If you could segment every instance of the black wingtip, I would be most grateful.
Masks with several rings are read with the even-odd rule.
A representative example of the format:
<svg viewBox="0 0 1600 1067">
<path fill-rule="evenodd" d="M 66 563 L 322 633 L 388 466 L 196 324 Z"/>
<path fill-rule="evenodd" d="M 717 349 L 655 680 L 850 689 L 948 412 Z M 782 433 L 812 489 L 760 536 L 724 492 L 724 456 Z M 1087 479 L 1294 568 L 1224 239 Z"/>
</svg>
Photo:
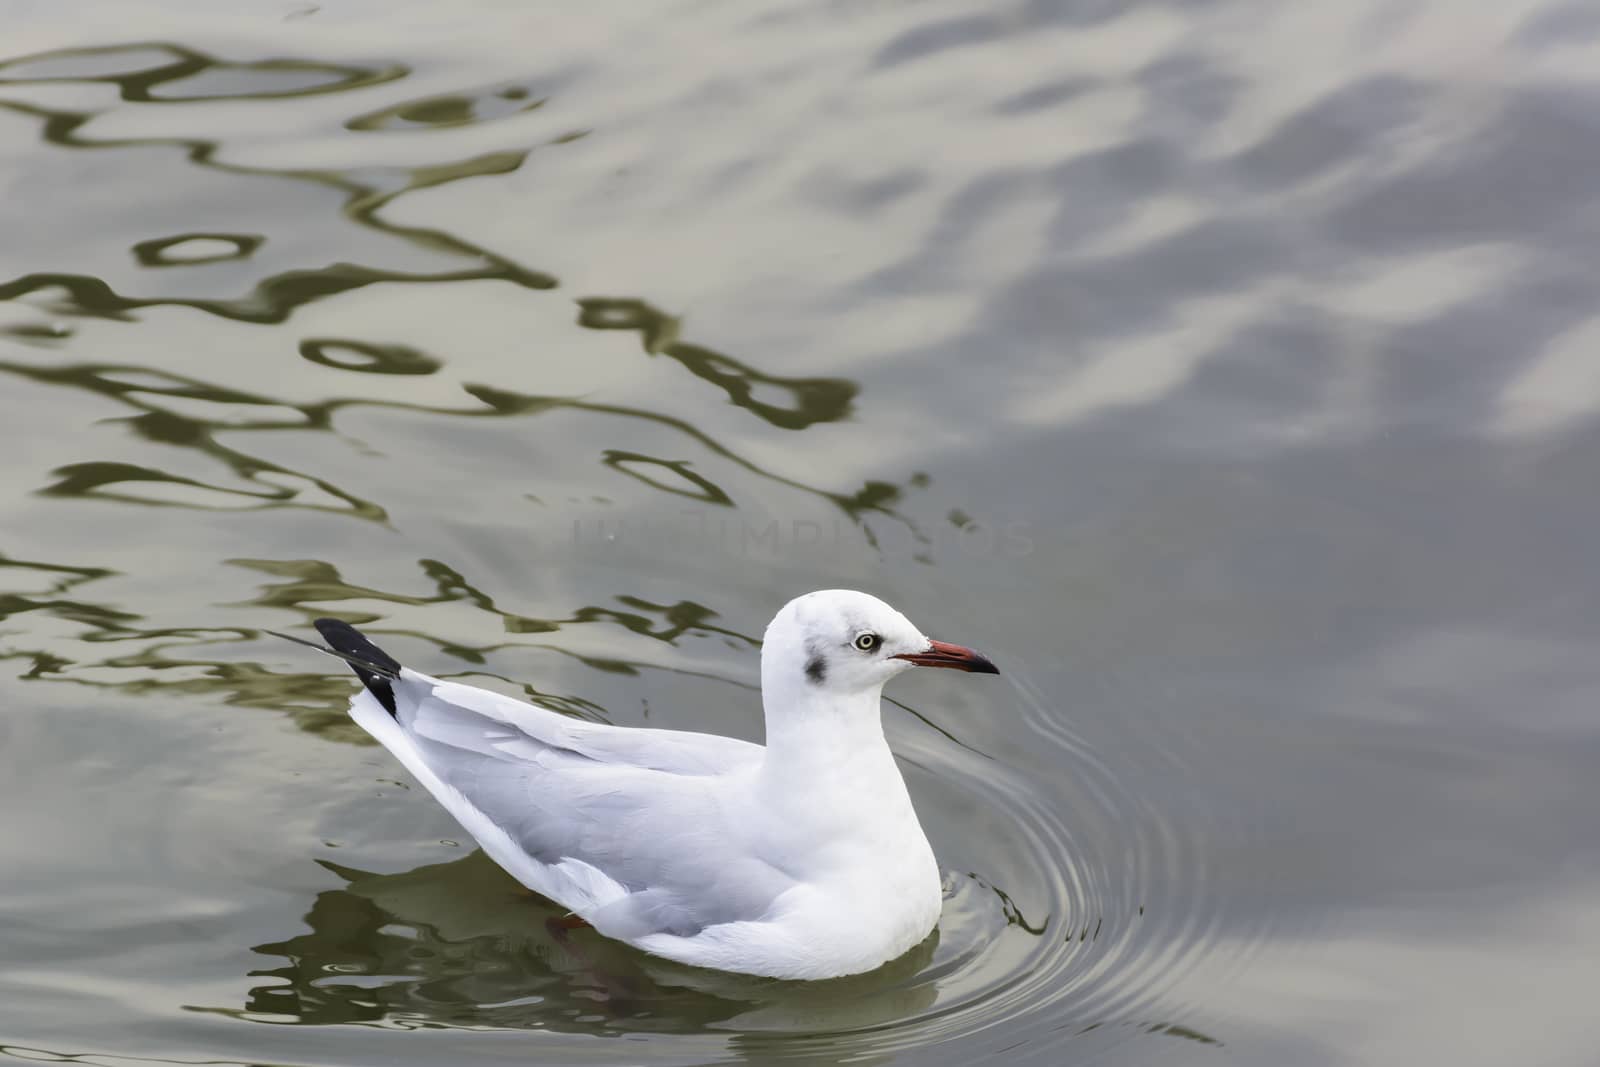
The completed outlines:
<svg viewBox="0 0 1600 1067">
<path fill-rule="evenodd" d="M 356 658 L 395 675 L 401 671 L 400 663 L 384 652 L 353 626 L 340 620 L 329 618 L 315 619 L 313 625 L 333 649 L 348 656 Z M 390 680 L 358 664 L 350 663 L 351 668 L 363 684 L 392 716 L 396 715 L 396 703 Z"/>
</svg>

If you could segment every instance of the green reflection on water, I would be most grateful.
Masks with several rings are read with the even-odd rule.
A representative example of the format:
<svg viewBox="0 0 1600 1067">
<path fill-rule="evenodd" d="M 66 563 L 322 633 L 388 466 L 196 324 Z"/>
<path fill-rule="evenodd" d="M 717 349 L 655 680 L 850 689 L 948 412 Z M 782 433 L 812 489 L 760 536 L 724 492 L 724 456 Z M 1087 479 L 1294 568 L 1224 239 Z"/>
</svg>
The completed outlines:
<svg viewBox="0 0 1600 1067">
<path fill-rule="evenodd" d="M 529 99 L 529 91 L 519 86 L 508 86 L 475 93 L 452 93 L 403 102 L 346 120 L 345 127 L 353 131 L 393 131 L 423 128 L 444 129 L 499 119 L 539 109 L 549 101 L 547 97 Z"/>
<path fill-rule="evenodd" d="M 345 194 L 344 214 L 351 221 L 429 252 L 477 261 L 464 269 L 414 275 L 350 262 L 290 269 L 263 278 L 243 297 L 219 299 L 171 295 L 143 298 L 122 295 L 100 278 L 67 272 L 35 272 L 0 283 L 0 301 L 52 294 L 44 306 L 56 314 L 130 321 L 139 308 L 186 306 L 235 321 L 268 325 L 284 322 L 300 307 L 379 283 L 436 284 L 494 279 L 532 290 L 552 288 L 556 280 L 471 242 L 437 230 L 389 222 L 380 211 L 401 195 L 466 179 L 508 173 L 520 167 L 529 150 L 498 151 L 451 163 L 410 168 L 379 182 L 357 179 L 341 171 L 250 167 L 221 160 L 217 142 L 191 139 L 89 139 L 82 132 L 95 113 L 58 111 L 1 99 L 1 106 L 38 118 L 46 141 L 59 147 L 105 150 L 154 144 L 183 148 L 193 164 L 227 173 L 335 187 Z M 161 372 L 173 384 L 152 391 L 228 404 L 294 406 L 306 420 L 291 427 L 276 421 L 209 422 L 158 408 L 106 372 L 141 369 L 97 364 L 43 368 L 11 362 L 0 368 L 40 382 L 77 387 L 114 398 L 143 412 L 126 423 L 145 439 L 197 449 L 226 464 L 248 487 L 231 487 L 119 461 L 94 461 L 64 466 L 47 492 L 196 508 L 308 506 L 383 522 L 388 515 L 382 505 L 323 481 L 222 446 L 215 439 L 220 429 L 330 429 L 336 409 L 376 402 L 354 399 L 295 405 Z M 858 387 L 839 378 L 788 378 L 764 372 L 725 354 L 679 339 L 679 321 L 638 298 L 580 298 L 578 324 L 591 329 L 639 331 L 646 354 L 666 356 L 772 426 L 794 430 L 850 417 Z M 923 474 L 903 485 L 884 479 L 868 480 L 852 493 L 814 487 L 755 465 L 689 422 L 659 413 L 567 398 L 524 396 L 501 386 L 467 383 L 462 388 L 489 409 L 456 409 L 390 404 L 381 405 L 451 415 L 525 415 L 560 410 L 644 420 L 681 431 L 696 444 L 760 477 L 825 498 L 858 524 L 868 514 L 882 514 L 904 524 L 920 543 L 927 540 L 896 508 L 908 486 L 927 484 Z M 175 45 L 131 45 L 55 52 L 0 63 L 7 84 L 73 80 L 113 82 L 129 102 L 150 102 L 152 87 L 214 70 L 310 70 L 317 64 L 289 60 L 243 65 Z M 303 340 L 300 353 L 311 361 L 352 371 L 427 375 L 444 362 L 406 346 L 355 338 Z M 733 496 L 681 458 L 608 449 L 599 461 L 665 493 L 731 506 Z M 236 244 L 236 258 L 246 258 L 268 239 L 261 235 L 192 233 L 137 242 L 133 252 L 142 262 L 165 265 L 162 254 L 184 242 L 207 236 Z M 405 67 L 368 70 L 330 64 L 326 84 L 265 93 L 274 97 L 355 88 L 405 76 Z M 347 505 L 305 504 L 294 482 L 301 479 Z M 59 331 L 12 327 L 11 332 L 49 345 L 60 339 Z M 95 67 L 144 58 L 148 65 L 131 70 L 99 70 Z M 672 473 L 665 482 L 637 469 L 641 464 Z M 166 483 L 159 498 L 137 490 L 152 483 Z M 521 92 L 512 86 L 496 95 L 517 102 Z M 336 357 L 338 351 L 355 352 L 358 362 Z M 774 394 L 791 398 L 786 405 L 767 398 Z"/>
<path fill-rule="evenodd" d="M 380 183 L 360 180 L 338 170 L 279 169 L 241 165 L 219 159 L 221 146 L 215 141 L 179 138 L 91 138 L 82 133 L 97 113 L 56 110 L 11 100 L 0 100 L 0 107 L 40 120 L 43 139 L 57 147 L 102 150 L 150 146 L 181 148 L 195 165 L 231 174 L 307 182 L 337 189 L 345 194 L 344 214 L 352 221 L 434 253 L 477 261 L 476 267 L 420 275 L 343 262 L 287 271 L 260 280 L 249 295 L 229 300 L 165 297 L 142 299 L 121 295 L 100 279 L 80 274 L 41 271 L 0 283 L 0 301 L 58 289 L 66 295 L 54 305 L 59 313 L 121 318 L 140 308 L 168 305 L 193 307 L 230 319 L 260 323 L 284 322 L 295 308 L 381 282 L 416 283 L 494 279 L 530 289 L 551 289 L 555 280 L 472 243 L 435 229 L 400 224 L 384 219 L 379 212 L 403 194 L 477 177 L 508 173 L 520 167 L 531 149 L 495 152 L 464 160 L 406 169 Z M 274 98 L 343 91 L 404 77 L 409 71 L 401 66 L 367 69 L 286 59 L 240 64 L 173 44 L 139 44 L 60 51 L 0 62 L 0 86 L 59 81 L 109 82 L 117 85 L 125 101 L 150 104 L 169 99 L 151 95 L 156 86 L 227 72 L 321 72 L 324 81 L 282 90 L 268 86 L 183 97 L 186 101 L 209 99 Z M 91 65 L 153 51 L 176 58 L 131 71 L 96 72 Z M 63 64 L 70 60 L 88 63 L 87 69 L 28 75 L 28 65 Z"/>
<path fill-rule="evenodd" d="M 593 329 L 638 331 L 646 353 L 670 356 L 697 377 L 724 389 L 730 401 L 782 429 L 799 430 L 820 422 L 839 421 L 849 416 L 858 390 L 853 382 L 835 378 L 787 378 L 766 374 L 719 352 L 678 340 L 679 320 L 638 299 L 588 298 L 579 300 L 579 324 Z M 787 392 L 794 402 L 790 408 L 768 403 L 756 398 L 757 389 Z"/>
<path fill-rule="evenodd" d="M 410 69 L 399 65 L 368 67 L 289 59 L 272 59 L 241 62 L 231 61 L 173 42 L 147 42 L 54 50 L 0 61 L 0 85 L 66 81 L 101 82 L 116 85 L 123 100 L 134 103 L 192 102 L 210 100 L 287 98 L 341 92 L 404 78 Z M 156 93 L 160 87 L 231 74 L 241 75 L 239 87 L 231 91 Z M 155 63 L 121 71 L 108 69 L 120 59 L 137 60 L 141 53 L 154 53 Z"/>
<path fill-rule="evenodd" d="M 726 1029 L 741 1017 L 758 1017 L 766 1030 L 806 1029 L 809 1020 L 826 1013 L 840 1029 L 901 1017 L 931 1005 L 937 992 L 931 983 L 915 981 L 937 949 L 937 933 L 902 958 L 870 975 L 819 983 L 782 982 L 699 970 L 660 960 L 589 931 L 561 932 L 549 924 L 565 912 L 520 886 L 479 851 L 459 859 L 387 876 L 317 861 L 348 884 L 319 893 L 305 917 L 306 931 L 285 940 L 258 945 L 251 951 L 283 962 L 249 973 L 266 981 L 251 988 L 243 1007 L 199 1006 L 192 1008 L 256 1021 L 316 1025 L 380 1022 L 397 1027 L 506 1027 L 611 1036 L 636 1032 L 687 1033 Z"/>
<path fill-rule="evenodd" d="M 316 895 L 301 932 L 252 950 L 269 961 L 243 1003 L 195 1004 L 194 1011 L 274 1024 L 533 1028 L 596 1035 L 741 1031 L 729 1043 L 755 1063 L 780 1056 L 880 1060 L 874 1042 L 910 1042 L 954 972 L 985 953 L 981 942 L 943 970 L 933 966 L 937 937 L 870 977 L 799 987 L 674 968 L 595 936 L 554 937 L 542 922 L 552 912 L 476 853 L 457 861 L 386 876 L 326 865 L 347 884 Z M 335 434 L 347 409 L 385 409 L 453 420 L 529 418 L 551 413 L 667 431 L 677 448 L 602 448 L 592 460 L 664 495 L 732 509 L 746 486 L 789 488 L 834 507 L 873 538 L 867 519 L 884 517 L 923 537 L 901 506 L 928 475 L 867 477 L 842 489 L 757 463 L 690 414 L 519 390 L 520 382 L 464 383 L 460 406 L 377 400 L 359 394 L 373 382 L 350 378 L 352 395 L 297 402 L 146 366 L 100 361 L 55 362 L 72 329 L 6 327 L 47 361 L 0 361 L 0 372 L 65 397 L 79 395 L 118 405 L 120 424 L 137 439 L 202 457 L 220 474 L 201 478 L 113 456 L 62 464 L 38 496 L 205 511 L 297 509 L 388 524 L 382 485 L 343 486 L 223 443 L 232 432 Z M 271 235 L 218 228 L 152 235 L 131 244 L 133 259 L 170 292 L 133 297 L 100 277 L 68 270 L 31 272 L 0 283 L 0 300 L 25 300 L 54 314 L 136 325 L 147 308 L 182 308 L 253 326 L 280 327 L 306 308 L 375 286 L 505 281 L 519 300 L 556 287 L 555 277 L 452 233 L 396 222 L 386 210 L 409 193 L 516 173 L 534 151 L 570 143 L 581 131 L 445 162 L 346 170 L 241 165 L 215 139 L 95 137 L 96 113 L 0 99 L 0 106 L 35 120 L 46 145 L 73 152 L 169 147 L 194 166 L 232 178 L 263 178 L 336 190 L 339 222 L 381 235 L 396 249 L 447 259 L 442 269 L 406 272 L 368 263 L 306 261 L 264 274 L 222 298 L 181 291 L 187 269 L 223 264 L 259 271 L 279 246 Z M 6 567 L 47 577 L 46 593 L 0 593 L 0 617 L 68 623 L 70 638 L 10 634 L 3 656 L 24 662 L 23 678 L 105 688 L 129 697 L 185 697 L 288 715 L 303 730 L 337 741 L 367 741 L 346 717 L 347 674 L 277 673 L 247 658 L 261 634 L 251 627 L 148 625 L 144 603 L 96 602 L 85 587 L 115 576 L 111 569 L 63 562 L 2 561 Z M 607 601 L 540 616 L 509 611 L 444 559 L 416 560 L 426 590 L 399 591 L 348 581 L 336 564 L 318 559 L 237 557 L 223 561 L 268 577 L 240 608 L 381 622 L 376 633 L 412 635 L 471 665 L 485 667 L 492 652 L 511 647 L 550 648 L 599 672 L 627 675 L 672 668 L 517 641 L 468 645 L 382 624 L 381 608 L 471 604 L 493 633 L 520 638 L 589 625 L 612 627 L 670 645 L 695 635 L 754 649 L 758 639 L 725 626 L 705 603 L 615 594 Z M 287 59 L 235 62 L 179 46 L 142 44 L 55 52 L 0 63 L 0 87 L 58 81 L 109 82 L 129 104 L 289 98 L 358 89 L 406 77 L 404 66 L 364 67 Z M 854 418 L 862 405 L 859 385 L 843 377 L 783 376 L 685 339 L 681 320 L 638 297 L 594 296 L 577 300 L 576 328 L 638 333 L 643 356 L 687 377 L 697 399 L 735 407 L 756 432 L 795 432 Z M 431 130 L 507 117 L 545 105 L 511 90 L 483 90 L 413 100 L 348 119 L 343 128 L 361 131 Z M 440 375 L 450 356 L 374 337 L 318 336 L 285 343 L 304 360 L 356 374 Z M 1050 918 L 1030 920 L 1008 894 L 983 881 L 1008 930 L 1038 941 Z M 586 697 L 522 687 L 528 696 L 565 713 L 605 722 L 608 709 Z M 175 411 L 163 401 L 182 399 L 224 406 L 225 416 L 207 417 Z M 232 253 L 183 255 L 185 243 L 206 239 L 228 243 Z M 928 717 L 906 708 L 956 746 L 972 748 Z"/>
</svg>

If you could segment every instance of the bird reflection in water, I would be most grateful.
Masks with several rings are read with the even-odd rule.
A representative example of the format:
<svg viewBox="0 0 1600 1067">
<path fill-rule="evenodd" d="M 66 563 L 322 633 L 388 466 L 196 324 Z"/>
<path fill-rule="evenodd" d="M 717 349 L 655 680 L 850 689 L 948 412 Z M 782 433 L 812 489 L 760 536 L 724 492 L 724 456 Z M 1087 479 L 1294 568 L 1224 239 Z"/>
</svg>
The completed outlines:
<svg viewBox="0 0 1600 1067">
<path fill-rule="evenodd" d="M 305 917 L 308 930 L 285 940 L 254 946 L 253 951 L 276 962 L 249 974 L 263 981 L 250 990 L 243 1008 L 195 1007 L 252 1021 L 293 1025 L 380 1024 L 404 1028 L 443 1027 L 538 1029 L 595 1034 L 728 1030 L 810 1030 L 825 1017 L 830 1029 L 848 1029 L 915 1015 L 935 1001 L 935 984 L 914 981 L 934 957 L 937 933 L 899 959 L 868 975 L 819 983 L 785 982 L 704 971 L 659 960 L 588 930 L 561 931 L 552 923 L 565 912 L 519 885 L 478 850 L 460 859 L 395 874 L 373 874 L 318 860 L 347 884 L 319 893 Z"/>
</svg>

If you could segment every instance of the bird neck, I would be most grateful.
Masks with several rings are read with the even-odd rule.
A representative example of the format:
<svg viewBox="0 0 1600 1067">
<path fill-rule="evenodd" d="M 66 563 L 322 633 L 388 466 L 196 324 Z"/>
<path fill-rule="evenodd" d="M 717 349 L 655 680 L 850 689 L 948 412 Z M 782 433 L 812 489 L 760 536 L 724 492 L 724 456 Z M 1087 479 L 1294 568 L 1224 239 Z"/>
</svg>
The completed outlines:
<svg viewBox="0 0 1600 1067">
<path fill-rule="evenodd" d="M 802 780 L 813 786 L 825 782 L 861 782 L 885 775 L 900 778 L 882 729 L 880 706 L 881 687 L 849 694 L 826 693 L 804 686 L 764 693 L 766 732 L 766 769 L 769 775 Z"/>
</svg>

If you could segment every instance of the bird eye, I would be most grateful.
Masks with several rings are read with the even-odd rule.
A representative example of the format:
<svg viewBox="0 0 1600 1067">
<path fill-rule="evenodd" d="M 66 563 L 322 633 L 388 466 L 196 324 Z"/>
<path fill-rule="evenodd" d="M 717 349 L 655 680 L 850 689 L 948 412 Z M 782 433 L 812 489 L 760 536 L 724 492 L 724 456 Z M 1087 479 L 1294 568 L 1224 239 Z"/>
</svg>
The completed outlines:
<svg viewBox="0 0 1600 1067">
<path fill-rule="evenodd" d="M 864 652 L 871 652 L 877 647 L 880 641 L 879 635 L 867 631 L 856 636 L 853 643 L 855 648 Z"/>
</svg>

